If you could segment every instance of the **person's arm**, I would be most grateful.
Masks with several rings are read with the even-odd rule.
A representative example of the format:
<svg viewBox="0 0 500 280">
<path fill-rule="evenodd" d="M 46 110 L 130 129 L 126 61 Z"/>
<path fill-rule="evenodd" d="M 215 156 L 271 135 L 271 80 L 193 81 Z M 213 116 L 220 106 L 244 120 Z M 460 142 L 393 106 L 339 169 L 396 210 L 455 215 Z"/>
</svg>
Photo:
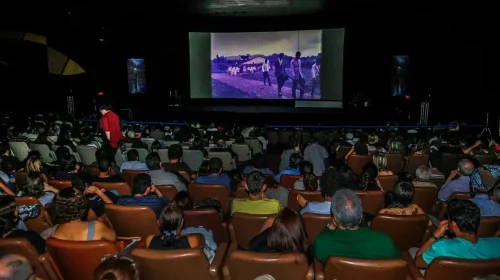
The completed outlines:
<svg viewBox="0 0 500 280">
<path fill-rule="evenodd" d="M 470 154 L 472 150 L 473 150 L 482 144 L 482 142 L 483 141 L 479 140 L 475 142 L 475 144 L 468 148 L 464 150 L 463 151 L 464 154 Z"/>
<path fill-rule="evenodd" d="M 199 248 L 201 244 L 200 241 L 200 236 L 193 234 L 195 235 L 187 235 L 188 241 L 189 243 L 191 248 Z"/>
<path fill-rule="evenodd" d="M 96 225 L 96 231 L 99 232 L 102 238 L 102 239 L 114 242 L 115 241 L 117 240 L 116 232 L 112 229 L 108 228 L 104 223 L 97 221 L 95 221 Z"/>
<path fill-rule="evenodd" d="M 98 196 L 102 199 L 105 204 L 113 204 L 113 202 L 104 192 L 104 191 L 94 186 L 90 186 L 85 189 L 84 194 L 94 194 Z"/>
<path fill-rule="evenodd" d="M 57 194 L 59 191 L 59 190 L 45 183 L 44 184 L 44 191 L 49 191 Z"/>
<path fill-rule="evenodd" d="M 347 161 L 350 155 L 354 153 L 355 149 L 353 145 L 350 150 L 345 157 L 345 161 Z"/>
<path fill-rule="evenodd" d="M 454 191 L 453 188 L 453 184 L 451 183 L 456 176 L 457 174 L 457 170 L 452 170 L 446 181 L 441 188 L 438 193 L 438 198 L 442 201 L 447 201 Z"/>
<path fill-rule="evenodd" d="M 414 264 L 417 268 L 426 268 L 434 258 L 439 257 L 436 253 L 437 253 L 435 249 L 431 247 L 436 241 L 443 237 L 445 233 L 448 228 L 448 221 L 444 220 L 439 223 L 438 227 L 434 233 L 430 237 L 419 249 L 415 255 Z M 426 255 L 424 259 L 424 254 Z"/>
<path fill-rule="evenodd" d="M 154 184 L 151 187 L 150 193 L 151 192 L 155 193 L 157 197 L 162 198 L 160 197 L 164 197 L 163 193 L 160 193 L 162 192 L 158 190 Z"/>
</svg>

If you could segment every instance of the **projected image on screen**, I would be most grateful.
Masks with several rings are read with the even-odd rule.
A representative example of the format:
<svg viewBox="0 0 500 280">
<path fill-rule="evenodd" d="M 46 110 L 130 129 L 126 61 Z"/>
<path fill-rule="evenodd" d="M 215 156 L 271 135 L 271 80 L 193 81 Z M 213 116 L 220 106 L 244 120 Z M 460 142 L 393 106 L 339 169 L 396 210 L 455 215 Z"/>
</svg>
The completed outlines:
<svg viewBox="0 0 500 280">
<path fill-rule="evenodd" d="M 409 59 L 409 55 L 397 55 L 393 56 L 393 60 L 392 75 L 391 79 L 392 81 L 392 96 L 400 96 L 403 98 L 409 99 L 410 98 L 408 86 L 408 79 Z"/>
<path fill-rule="evenodd" d="M 308 30 L 304 31 L 255 32 L 239 33 L 211 33 L 211 64 L 212 98 L 286 99 L 321 99 L 320 75 L 321 71 L 322 30 Z"/>
<path fill-rule="evenodd" d="M 129 93 L 134 94 L 141 94 L 146 93 L 147 88 L 146 84 L 145 71 L 145 63 L 144 59 L 139 59 L 131 58 L 127 60 L 128 82 L 129 89 Z"/>
</svg>

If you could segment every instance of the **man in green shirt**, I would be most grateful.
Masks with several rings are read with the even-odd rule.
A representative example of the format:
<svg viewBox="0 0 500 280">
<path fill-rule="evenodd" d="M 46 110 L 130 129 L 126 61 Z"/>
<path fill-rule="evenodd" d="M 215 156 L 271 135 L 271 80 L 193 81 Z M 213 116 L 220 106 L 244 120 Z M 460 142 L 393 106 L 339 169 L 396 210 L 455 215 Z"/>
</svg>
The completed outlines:
<svg viewBox="0 0 500 280">
<path fill-rule="evenodd" d="M 331 204 L 332 220 L 320 233 L 316 238 L 314 243 L 315 253 L 315 258 L 324 263 L 331 257 L 334 256 L 363 259 L 396 259 L 401 258 L 400 253 L 389 236 L 381 232 L 374 231 L 366 227 L 359 226 L 362 221 L 363 215 L 362 203 L 359 197 L 351 190 L 344 189 L 335 192 Z"/>
</svg>

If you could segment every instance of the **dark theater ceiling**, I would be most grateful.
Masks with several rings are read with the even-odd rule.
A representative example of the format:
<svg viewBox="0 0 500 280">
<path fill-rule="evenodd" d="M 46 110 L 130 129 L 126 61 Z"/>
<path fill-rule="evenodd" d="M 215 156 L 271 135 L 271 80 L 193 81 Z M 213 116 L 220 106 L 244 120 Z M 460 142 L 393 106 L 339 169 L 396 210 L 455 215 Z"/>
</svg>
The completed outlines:
<svg viewBox="0 0 500 280">
<path fill-rule="evenodd" d="M 327 0 L 188 0 L 188 8 L 190 13 L 211 14 L 211 15 L 232 16 L 238 15 L 245 16 L 259 16 L 282 15 L 303 14 L 317 12 L 323 8 Z"/>
</svg>

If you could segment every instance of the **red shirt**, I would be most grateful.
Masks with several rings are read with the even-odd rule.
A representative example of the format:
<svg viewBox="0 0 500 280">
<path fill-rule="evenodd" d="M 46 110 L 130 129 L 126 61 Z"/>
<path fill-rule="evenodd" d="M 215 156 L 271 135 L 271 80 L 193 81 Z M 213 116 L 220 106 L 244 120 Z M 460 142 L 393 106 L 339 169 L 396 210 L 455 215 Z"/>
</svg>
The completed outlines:
<svg viewBox="0 0 500 280">
<path fill-rule="evenodd" d="M 113 148 L 118 148 L 118 143 L 119 141 L 122 137 L 122 135 L 120 127 L 120 120 L 118 115 L 111 111 L 109 111 L 101 117 L 100 123 L 104 132 L 110 132 L 110 146 Z"/>
</svg>

